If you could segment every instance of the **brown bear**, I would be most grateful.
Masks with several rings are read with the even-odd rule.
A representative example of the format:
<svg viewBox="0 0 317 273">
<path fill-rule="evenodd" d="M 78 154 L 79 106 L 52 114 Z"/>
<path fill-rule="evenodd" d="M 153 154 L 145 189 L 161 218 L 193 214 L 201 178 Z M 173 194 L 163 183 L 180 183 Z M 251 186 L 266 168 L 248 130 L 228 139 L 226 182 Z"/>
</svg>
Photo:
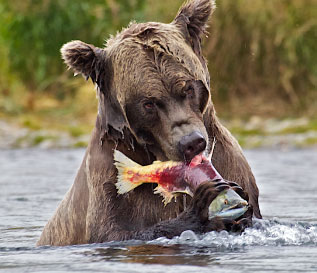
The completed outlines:
<svg viewBox="0 0 317 273">
<path fill-rule="evenodd" d="M 258 190 L 254 177 L 237 141 L 219 121 L 210 97 L 210 78 L 206 63 L 201 51 L 201 38 L 206 32 L 207 21 L 215 6 L 212 0 L 192 0 L 183 5 L 173 21 L 169 24 L 149 22 L 149 23 L 132 24 L 108 41 L 106 47 L 102 49 L 80 41 L 73 41 L 64 45 L 61 50 L 62 56 L 68 67 L 92 80 L 96 87 L 99 107 L 96 123 L 82 163 L 73 185 L 45 227 L 37 245 L 60 245 L 94 243 L 116 240 L 138 239 L 147 240 L 162 236 L 173 237 L 188 229 L 198 233 L 214 230 L 242 230 L 251 223 L 252 209 L 238 221 L 225 221 L 220 219 L 208 220 L 208 206 L 220 191 L 229 187 L 228 183 L 206 182 L 198 187 L 192 199 L 181 195 L 175 201 L 164 206 L 161 196 L 153 193 L 154 184 L 144 184 L 127 194 L 118 195 L 115 187 L 117 172 L 113 160 L 113 150 L 117 149 L 139 164 L 145 165 L 150 164 L 155 160 L 189 161 L 196 155 L 203 152 L 210 152 L 212 139 L 217 139 L 213 155 L 213 164 L 225 179 L 238 182 L 239 186 L 230 185 L 245 198 L 248 198 L 255 217 L 261 218 L 258 202 Z"/>
</svg>

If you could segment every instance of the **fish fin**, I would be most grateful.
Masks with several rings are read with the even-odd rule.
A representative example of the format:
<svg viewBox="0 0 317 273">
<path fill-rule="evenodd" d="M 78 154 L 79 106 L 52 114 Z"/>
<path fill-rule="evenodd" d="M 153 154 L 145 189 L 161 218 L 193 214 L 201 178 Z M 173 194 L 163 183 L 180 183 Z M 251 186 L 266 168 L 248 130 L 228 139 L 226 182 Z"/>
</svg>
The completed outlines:
<svg viewBox="0 0 317 273">
<path fill-rule="evenodd" d="M 193 193 L 188 187 L 184 190 L 174 191 L 172 193 L 173 195 L 180 194 L 186 194 L 192 197 L 193 197 Z"/>
<path fill-rule="evenodd" d="M 140 167 L 140 165 L 130 159 L 118 150 L 114 150 L 114 163 L 118 171 L 117 180 L 116 186 L 118 194 L 123 194 L 128 192 L 132 190 L 142 184 L 143 183 L 133 183 L 125 179 L 125 174 L 124 174 L 127 168 L 136 167 Z"/>
<path fill-rule="evenodd" d="M 162 202 L 163 202 L 165 206 L 169 203 L 170 203 L 173 197 L 175 197 L 174 194 L 168 191 L 161 186 L 160 185 L 158 186 L 154 189 L 154 193 L 156 194 L 160 194 L 163 198 Z"/>
</svg>

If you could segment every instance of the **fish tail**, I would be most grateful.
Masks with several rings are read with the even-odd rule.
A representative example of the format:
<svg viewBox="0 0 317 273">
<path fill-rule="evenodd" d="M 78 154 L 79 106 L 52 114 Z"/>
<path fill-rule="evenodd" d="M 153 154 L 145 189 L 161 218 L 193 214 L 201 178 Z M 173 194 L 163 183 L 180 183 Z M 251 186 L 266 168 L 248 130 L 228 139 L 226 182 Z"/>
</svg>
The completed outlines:
<svg viewBox="0 0 317 273">
<path fill-rule="evenodd" d="M 142 182 L 140 183 L 134 183 L 127 181 L 123 181 L 122 178 L 119 177 L 119 174 L 118 176 L 118 180 L 116 184 L 115 183 L 117 190 L 118 194 L 123 194 L 128 192 L 132 190 L 142 184 Z"/>
<path fill-rule="evenodd" d="M 119 167 L 124 168 L 138 167 L 142 166 L 138 164 L 129 158 L 121 152 L 117 150 L 114 150 L 114 159 L 115 163 L 114 163 L 117 168 Z"/>
<path fill-rule="evenodd" d="M 142 182 L 139 182 L 133 183 L 127 179 L 127 175 L 126 172 L 129 168 L 138 167 L 142 166 L 138 164 L 130 159 L 118 150 L 114 150 L 114 163 L 118 171 L 117 180 L 116 186 L 118 194 L 123 194 L 128 192 L 132 190 L 142 184 Z"/>
</svg>

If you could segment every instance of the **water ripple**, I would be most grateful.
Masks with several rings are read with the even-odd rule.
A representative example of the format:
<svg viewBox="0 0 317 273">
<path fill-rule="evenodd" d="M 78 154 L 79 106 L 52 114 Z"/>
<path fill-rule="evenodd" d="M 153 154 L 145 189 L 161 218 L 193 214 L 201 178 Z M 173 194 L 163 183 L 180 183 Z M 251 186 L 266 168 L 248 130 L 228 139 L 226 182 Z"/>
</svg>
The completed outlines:
<svg viewBox="0 0 317 273">
<path fill-rule="evenodd" d="M 202 247 L 208 247 L 233 249 L 238 247 L 251 246 L 298 246 L 302 245 L 309 246 L 317 246 L 317 225 L 315 225 L 303 222 L 283 222 L 275 219 L 271 220 L 261 220 L 255 219 L 253 228 L 248 228 L 240 235 L 229 233 L 225 231 L 217 232 L 210 232 L 203 235 L 197 235 L 193 232 L 189 230 L 184 232 L 179 236 L 169 239 L 163 237 L 149 242 L 151 244 L 188 244 L 192 246 Z"/>
</svg>

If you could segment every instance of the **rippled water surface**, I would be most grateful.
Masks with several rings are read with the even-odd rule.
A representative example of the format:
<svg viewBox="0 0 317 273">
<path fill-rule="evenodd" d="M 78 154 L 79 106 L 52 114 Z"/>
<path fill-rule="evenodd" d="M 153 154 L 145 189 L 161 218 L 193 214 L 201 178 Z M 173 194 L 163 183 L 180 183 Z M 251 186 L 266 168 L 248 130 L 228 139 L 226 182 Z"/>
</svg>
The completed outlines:
<svg viewBox="0 0 317 273">
<path fill-rule="evenodd" d="M 28 150 L 0 151 L 0 272 L 172 272 L 301 272 L 317 272 L 317 149 L 284 151 L 260 150 L 246 151 L 246 155 L 255 174 L 260 191 L 260 206 L 265 220 L 256 221 L 254 227 L 248 229 L 241 235 L 211 232 L 200 237 L 187 230 L 180 236 L 170 240 L 163 238 L 148 242 L 134 241 L 62 247 L 34 247 L 43 227 L 72 183 L 85 150 Z"/>
</svg>

